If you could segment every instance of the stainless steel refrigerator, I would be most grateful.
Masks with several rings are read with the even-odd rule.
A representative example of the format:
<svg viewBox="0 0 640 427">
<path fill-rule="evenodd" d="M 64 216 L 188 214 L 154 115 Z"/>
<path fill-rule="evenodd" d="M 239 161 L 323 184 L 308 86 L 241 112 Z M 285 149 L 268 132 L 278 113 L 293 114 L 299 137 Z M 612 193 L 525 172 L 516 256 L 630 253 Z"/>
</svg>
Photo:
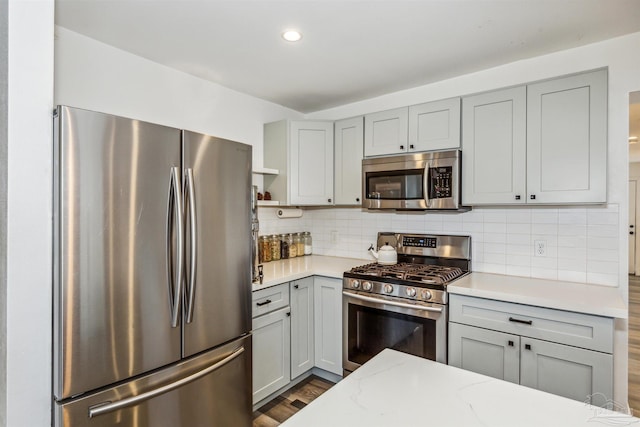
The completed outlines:
<svg viewBox="0 0 640 427">
<path fill-rule="evenodd" d="M 251 333 L 250 296 L 252 275 L 251 196 L 251 146 L 201 134 L 60 105 L 56 110 L 54 123 L 55 175 L 54 202 L 54 329 L 53 424 L 57 426 L 131 426 L 144 427 L 251 426 Z"/>
</svg>

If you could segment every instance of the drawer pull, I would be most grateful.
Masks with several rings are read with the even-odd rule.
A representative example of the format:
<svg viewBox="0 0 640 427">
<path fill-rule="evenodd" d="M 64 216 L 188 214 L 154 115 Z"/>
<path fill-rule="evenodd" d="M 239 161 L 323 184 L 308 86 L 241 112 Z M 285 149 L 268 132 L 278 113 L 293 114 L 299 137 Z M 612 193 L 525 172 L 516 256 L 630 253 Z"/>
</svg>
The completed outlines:
<svg viewBox="0 0 640 427">
<path fill-rule="evenodd" d="M 509 346 L 513 347 L 514 345 L 514 341 L 510 340 L 509 339 L 508 344 Z"/>
<path fill-rule="evenodd" d="M 526 344 L 525 347 L 526 350 L 531 350 L 531 346 L 530 344 Z"/>
<path fill-rule="evenodd" d="M 532 325 L 532 320 L 524 320 L 518 319 L 511 317 L 509 317 L 509 321 L 512 322 L 520 323 L 530 325 Z"/>
<path fill-rule="evenodd" d="M 257 306 L 263 306 L 268 304 L 272 302 L 270 299 L 269 299 L 265 300 L 266 301 L 256 303 Z"/>
</svg>

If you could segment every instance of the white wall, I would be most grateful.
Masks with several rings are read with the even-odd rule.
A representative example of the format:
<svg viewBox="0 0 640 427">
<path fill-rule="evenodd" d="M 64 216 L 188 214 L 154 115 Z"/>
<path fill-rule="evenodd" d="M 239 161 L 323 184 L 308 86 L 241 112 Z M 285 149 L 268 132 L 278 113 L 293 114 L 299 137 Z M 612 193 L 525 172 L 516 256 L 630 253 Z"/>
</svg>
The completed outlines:
<svg viewBox="0 0 640 427">
<path fill-rule="evenodd" d="M 5 337 L 7 354 L 5 425 L 13 427 L 50 425 L 51 389 L 51 272 L 52 156 L 51 149 L 53 93 L 53 38 L 54 0 L 31 1 L 8 0 L 8 124 L 7 293 L 7 332 Z"/>
<path fill-rule="evenodd" d="M 288 118 L 303 118 L 302 114 L 275 104 L 249 96 L 175 70 L 121 50 L 61 27 L 56 27 L 55 54 L 55 103 L 138 119 L 239 141 L 253 146 L 254 167 L 262 167 L 263 151 L 263 123 Z"/>
<path fill-rule="evenodd" d="M 404 91 L 308 115 L 312 119 L 339 119 L 391 108 L 485 91 L 607 66 L 609 70 L 608 163 L 608 212 L 618 212 L 618 219 L 612 224 L 601 224 L 592 230 L 609 238 L 612 234 L 618 241 L 617 248 L 618 256 L 612 262 L 617 263 L 617 285 L 623 298 L 627 302 L 628 294 L 627 270 L 628 266 L 628 243 L 626 231 L 628 220 L 628 113 L 629 93 L 640 89 L 640 32 L 630 35 L 526 60 Z M 622 403 L 627 401 L 627 321 L 617 321 L 616 325 L 614 369 L 614 398 Z M 564 209 L 558 209 L 559 212 L 571 213 Z M 506 239 L 510 239 L 511 233 L 507 233 Z M 618 231 L 608 229 L 612 226 Z"/>
</svg>

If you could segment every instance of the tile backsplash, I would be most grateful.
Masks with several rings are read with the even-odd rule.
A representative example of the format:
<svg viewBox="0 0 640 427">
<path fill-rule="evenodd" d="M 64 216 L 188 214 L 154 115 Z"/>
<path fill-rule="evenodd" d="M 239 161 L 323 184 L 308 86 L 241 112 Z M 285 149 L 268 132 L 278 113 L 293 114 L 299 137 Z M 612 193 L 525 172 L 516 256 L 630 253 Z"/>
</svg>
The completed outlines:
<svg viewBox="0 0 640 427">
<path fill-rule="evenodd" d="M 301 218 L 280 219 L 276 215 L 276 208 L 260 207 L 260 235 L 302 231 L 312 232 L 314 254 L 359 258 L 374 261 L 366 249 L 376 241 L 377 231 L 408 232 L 442 234 L 462 234 L 472 236 L 472 271 L 617 286 L 619 270 L 619 206 L 611 204 L 606 206 L 589 207 L 533 208 L 478 208 L 462 213 L 440 213 L 368 211 L 357 208 L 327 208 L 305 209 Z M 536 253 L 536 243 L 543 244 L 542 254 Z"/>
</svg>

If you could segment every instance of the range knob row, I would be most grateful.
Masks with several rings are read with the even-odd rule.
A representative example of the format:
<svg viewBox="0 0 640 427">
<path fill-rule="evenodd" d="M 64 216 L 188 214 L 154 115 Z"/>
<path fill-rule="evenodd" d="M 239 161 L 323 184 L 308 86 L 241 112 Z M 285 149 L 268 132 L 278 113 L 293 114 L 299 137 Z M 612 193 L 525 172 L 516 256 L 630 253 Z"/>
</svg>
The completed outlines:
<svg viewBox="0 0 640 427">
<path fill-rule="evenodd" d="M 373 287 L 372 283 L 368 281 L 361 282 L 358 280 L 351 280 L 350 284 L 352 288 L 357 289 L 361 288 L 366 291 L 370 291 Z M 405 291 L 406 295 L 412 298 L 416 297 L 417 293 L 416 289 L 412 287 L 408 287 Z M 432 298 L 432 294 L 429 290 L 423 289 L 421 292 L 421 299 L 428 300 Z M 393 285 L 389 284 L 385 284 L 383 287 L 383 291 L 388 294 L 393 293 L 394 289 Z"/>
</svg>

